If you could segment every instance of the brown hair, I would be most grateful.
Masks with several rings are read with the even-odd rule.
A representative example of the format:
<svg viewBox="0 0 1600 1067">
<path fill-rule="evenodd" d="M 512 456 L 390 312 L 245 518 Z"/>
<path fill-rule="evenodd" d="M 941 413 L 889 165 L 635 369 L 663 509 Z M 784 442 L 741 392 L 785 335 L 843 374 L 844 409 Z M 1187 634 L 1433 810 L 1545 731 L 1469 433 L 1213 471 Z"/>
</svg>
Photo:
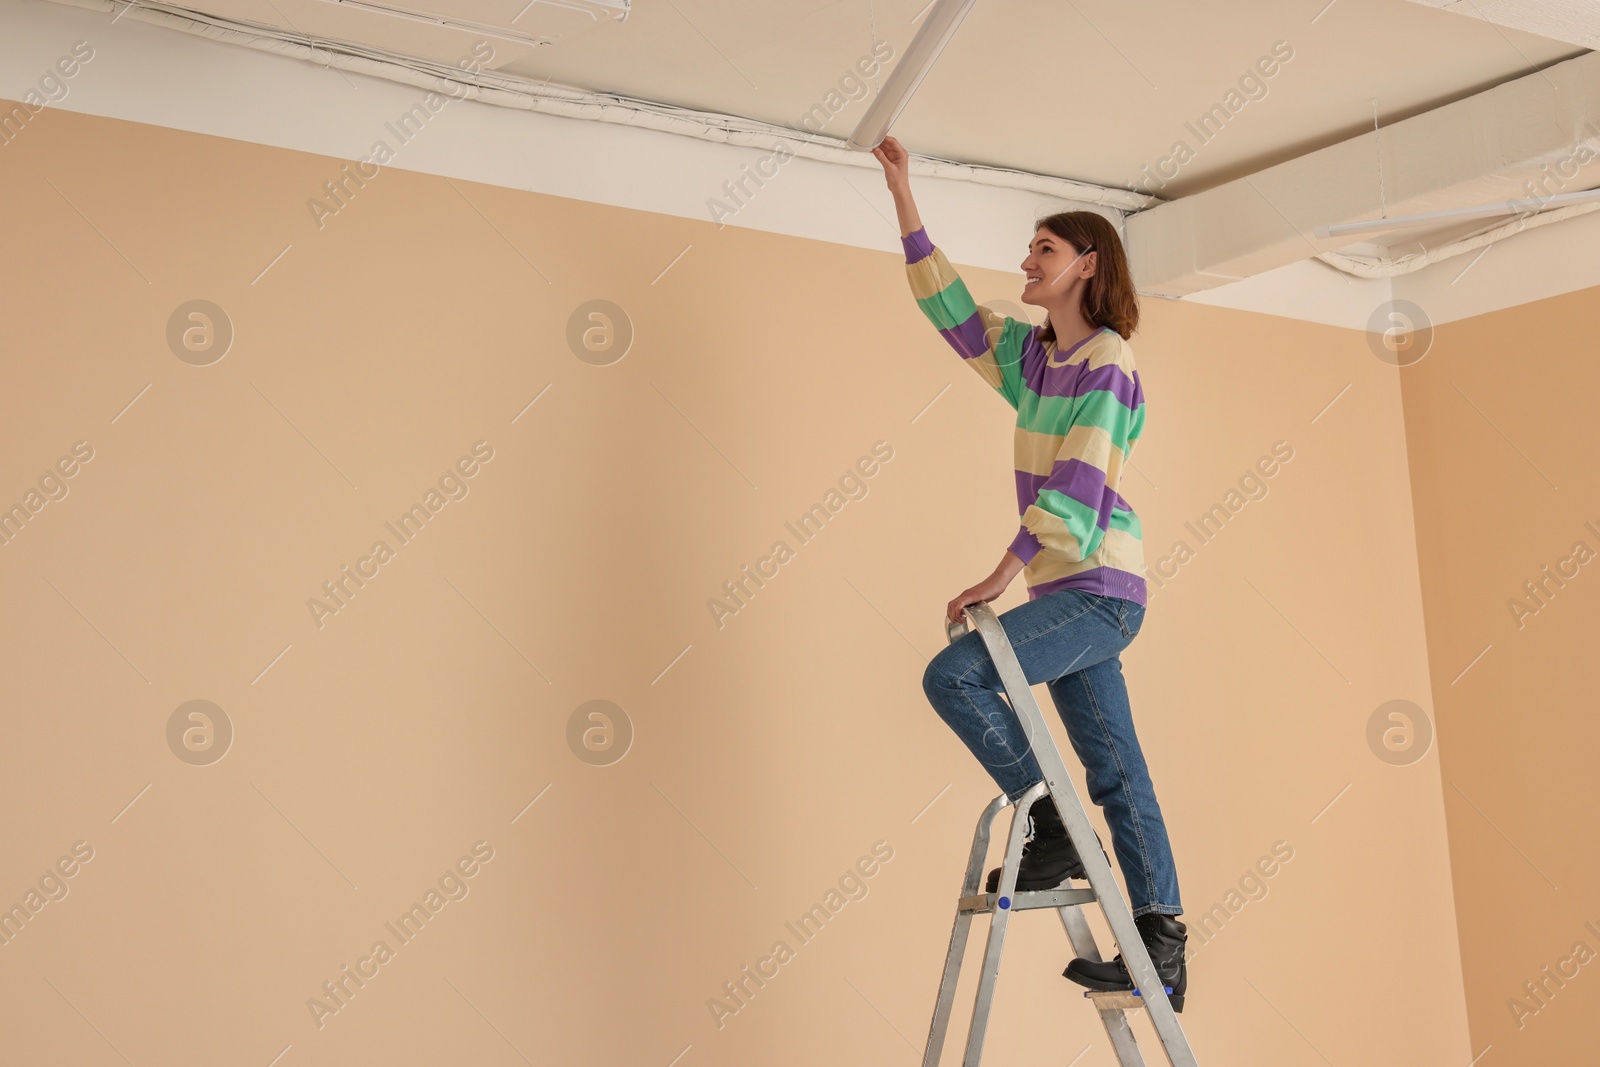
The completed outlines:
<svg viewBox="0 0 1600 1067">
<path fill-rule="evenodd" d="M 1138 300 L 1122 242 L 1114 225 L 1103 216 L 1093 211 L 1068 211 L 1047 216 L 1036 223 L 1036 228 L 1043 228 L 1069 243 L 1080 253 L 1098 252 L 1096 273 L 1089 278 L 1081 300 L 1084 317 L 1094 326 L 1111 328 L 1126 340 L 1138 328 L 1139 316 Z M 1039 334 L 1040 341 L 1054 343 L 1056 339 L 1053 325 L 1047 321 Z"/>
</svg>

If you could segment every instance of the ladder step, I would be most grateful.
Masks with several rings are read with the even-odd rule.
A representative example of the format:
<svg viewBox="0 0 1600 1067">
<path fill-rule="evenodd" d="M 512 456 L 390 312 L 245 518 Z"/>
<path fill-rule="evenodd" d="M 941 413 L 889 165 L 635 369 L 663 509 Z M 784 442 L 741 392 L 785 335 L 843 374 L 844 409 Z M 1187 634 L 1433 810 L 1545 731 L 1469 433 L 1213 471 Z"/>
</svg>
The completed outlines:
<svg viewBox="0 0 1600 1067">
<path fill-rule="evenodd" d="M 977 914 L 993 912 L 998 901 L 1004 901 L 1000 905 L 1001 909 L 1017 911 L 1044 908 L 1059 908 L 1068 906 L 1088 904 L 1096 900 L 1095 892 L 1090 888 L 1072 889 L 1057 888 L 1052 890 L 1017 892 L 1007 897 L 997 893 L 982 893 L 961 897 L 959 907 L 961 912 Z"/>
<path fill-rule="evenodd" d="M 1092 1001 L 1097 1009 L 1101 1010 L 1111 1008 L 1123 1010 L 1142 1009 L 1145 1005 L 1144 1000 L 1137 989 L 1130 991 L 1085 991 L 1084 996 Z M 1170 995 L 1173 987 L 1163 986 L 1164 990 Z"/>
</svg>

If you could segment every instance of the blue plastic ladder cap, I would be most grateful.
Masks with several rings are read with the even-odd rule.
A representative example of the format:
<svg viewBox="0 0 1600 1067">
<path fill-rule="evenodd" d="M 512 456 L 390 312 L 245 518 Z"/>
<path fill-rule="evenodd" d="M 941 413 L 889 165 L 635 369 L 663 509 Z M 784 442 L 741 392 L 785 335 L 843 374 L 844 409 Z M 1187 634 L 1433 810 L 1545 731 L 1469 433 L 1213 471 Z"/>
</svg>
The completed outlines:
<svg viewBox="0 0 1600 1067">
<path fill-rule="evenodd" d="M 998 906 L 1003 910 L 1009 910 L 1011 903 L 1011 898 L 1002 895 L 998 900 Z"/>
</svg>

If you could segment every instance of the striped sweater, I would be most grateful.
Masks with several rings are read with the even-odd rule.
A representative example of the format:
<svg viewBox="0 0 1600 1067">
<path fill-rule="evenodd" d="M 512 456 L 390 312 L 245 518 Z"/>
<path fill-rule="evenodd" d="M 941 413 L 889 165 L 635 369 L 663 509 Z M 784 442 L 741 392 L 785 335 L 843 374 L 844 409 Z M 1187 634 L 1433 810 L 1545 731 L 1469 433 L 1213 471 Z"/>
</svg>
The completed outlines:
<svg viewBox="0 0 1600 1067">
<path fill-rule="evenodd" d="M 1015 477 L 1020 526 L 1008 549 L 1023 561 L 1029 600 L 1066 588 L 1148 603 L 1140 520 L 1118 490 L 1123 468 L 1144 425 L 1144 398 L 1130 347 L 1121 336 L 1107 326 L 1064 353 L 1039 339 L 1040 328 L 975 304 L 964 283 L 941 252 L 921 229 L 902 238 L 910 286 L 921 310 L 966 363 L 1016 410 Z"/>
</svg>

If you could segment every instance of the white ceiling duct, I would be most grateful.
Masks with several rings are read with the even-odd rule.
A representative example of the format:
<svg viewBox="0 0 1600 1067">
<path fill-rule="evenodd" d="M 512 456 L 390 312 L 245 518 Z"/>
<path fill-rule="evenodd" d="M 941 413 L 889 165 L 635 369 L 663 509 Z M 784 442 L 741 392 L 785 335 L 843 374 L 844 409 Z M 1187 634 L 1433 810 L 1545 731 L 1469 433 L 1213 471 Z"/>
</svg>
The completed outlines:
<svg viewBox="0 0 1600 1067">
<path fill-rule="evenodd" d="M 1592 0 L 1412 0 L 1412 2 L 1489 22 L 1494 24 L 1593 49 L 1600 46 L 1600 6 Z"/>
<path fill-rule="evenodd" d="M 773 149 L 785 145 L 794 155 L 857 167 L 878 169 L 875 158 L 850 149 L 843 139 L 746 118 L 703 111 L 623 96 L 551 85 L 481 68 L 474 71 L 357 43 L 309 35 L 148 0 L 52 0 L 63 5 L 107 12 L 216 40 L 442 92 L 456 88 L 456 94 L 485 103 L 595 121 L 611 122 L 737 145 Z M 969 164 L 912 154 L 909 168 L 916 174 L 1021 190 L 1126 213 L 1163 202 L 1158 197 L 1012 169 Z"/>
<path fill-rule="evenodd" d="M 1204 191 L 1131 216 L 1126 221 L 1129 249 L 1142 287 L 1174 297 L 1202 291 L 1315 256 L 1344 269 L 1356 261 L 1335 251 L 1350 237 L 1317 237 L 1318 228 L 1420 211 L 1446 210 L 1516 197 L 1550 196 L 1600 185 L 1600 54 L 1589 53 L 1424 113 Z M 1434 248 L 1431 262 L 1445 254 Z"/>
</svg>

